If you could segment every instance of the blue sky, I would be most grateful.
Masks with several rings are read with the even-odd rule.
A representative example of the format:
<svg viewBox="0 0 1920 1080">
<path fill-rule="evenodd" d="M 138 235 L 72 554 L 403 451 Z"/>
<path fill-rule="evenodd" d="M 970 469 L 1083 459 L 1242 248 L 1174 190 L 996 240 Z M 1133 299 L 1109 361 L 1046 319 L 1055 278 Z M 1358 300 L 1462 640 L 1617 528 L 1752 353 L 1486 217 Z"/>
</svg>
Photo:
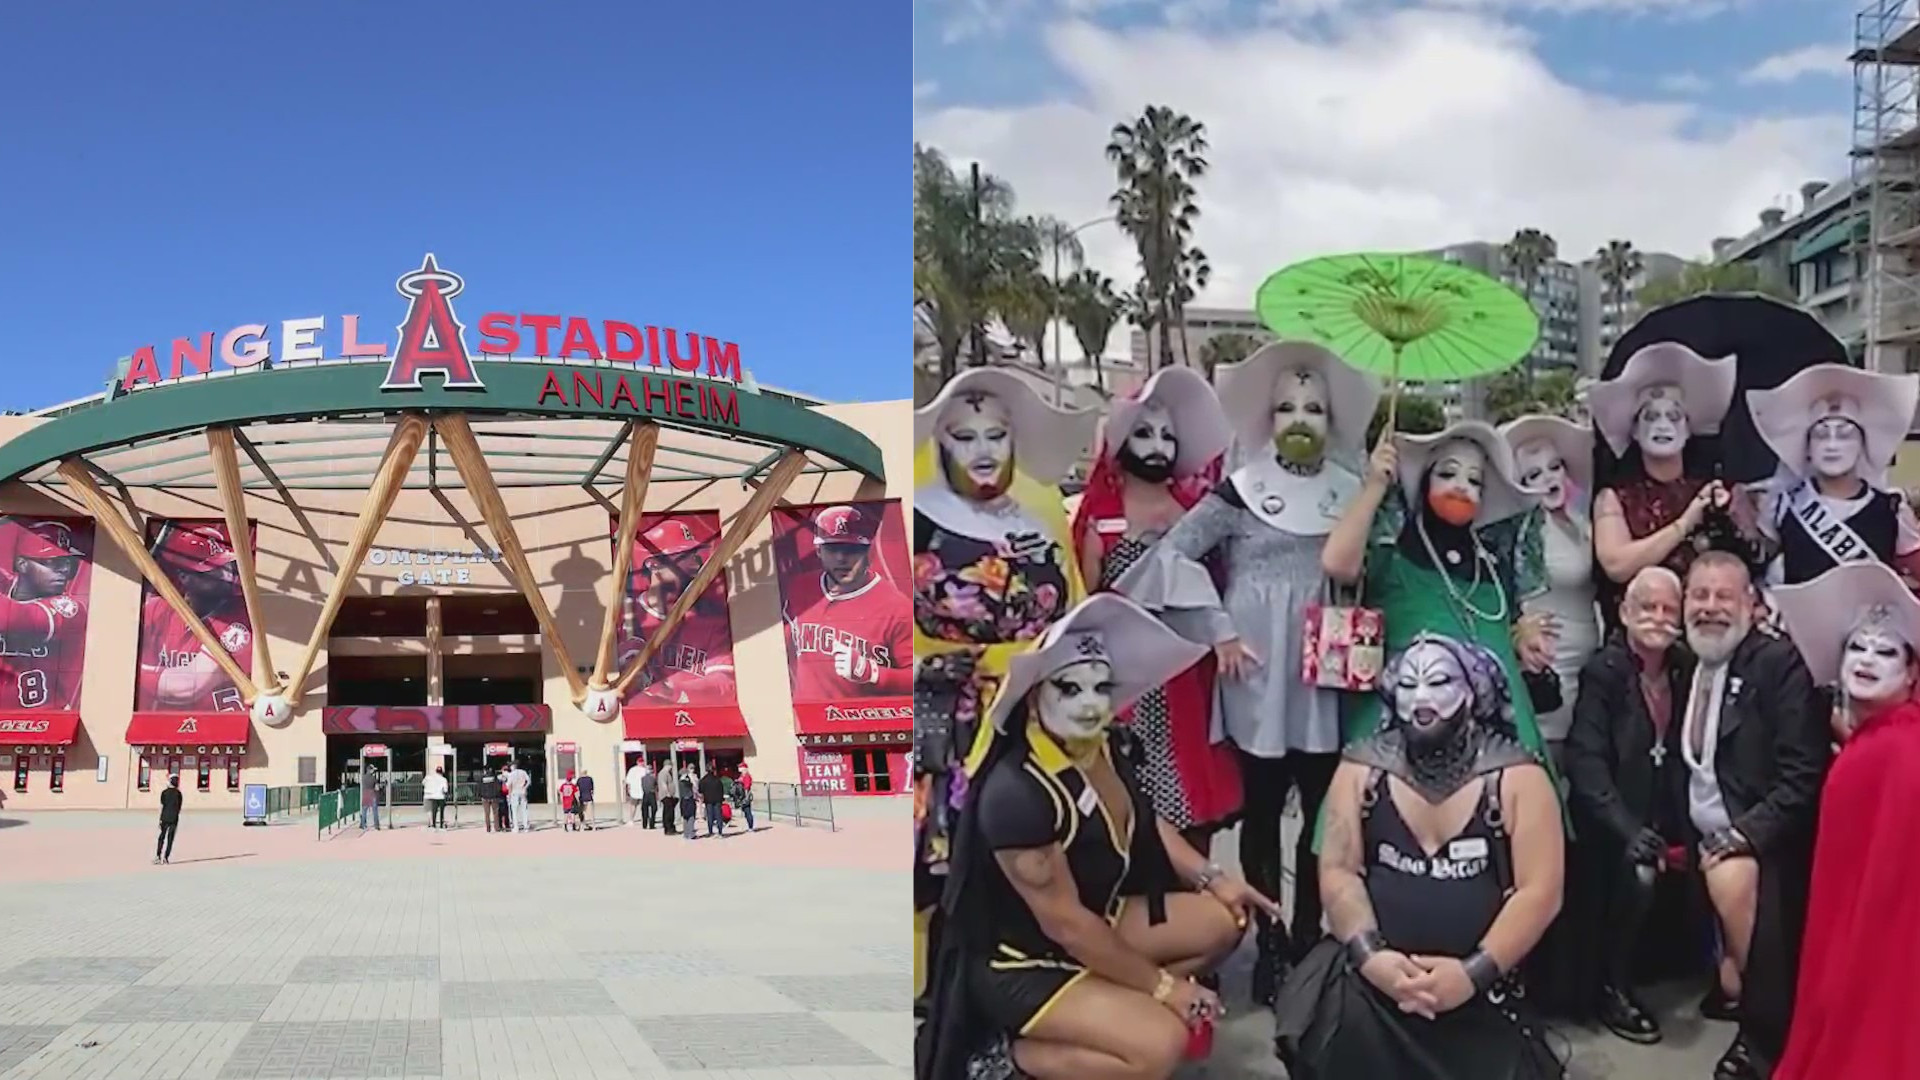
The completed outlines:
<svg viewBox="0 0 1920 1080">
<path fill-rule="evenodd" d="M 393 283 L 429 250 L 469 282 L 457 306 L 475 348 L 477 316 L 487 310 L 581 315 L 679 327 L 733 340 L 758 380 L 842 400 L 908 396 L 901 305 L 908 287 L 909 207 L 904 138 L 910 121 L 908 8 L 896 0 L 836 0 L 829 4 L 486 3 L 445 4 L 9 4 L 0 57 L 0 314 L 10 387 L 0 408 L 31 409 L 100 390 L 118 358 L 142 344 L 250 323 L 325 314 L 334 341 L 340 313 L 358 313 L 388 341 L 406 307 Z"/>
</svg>

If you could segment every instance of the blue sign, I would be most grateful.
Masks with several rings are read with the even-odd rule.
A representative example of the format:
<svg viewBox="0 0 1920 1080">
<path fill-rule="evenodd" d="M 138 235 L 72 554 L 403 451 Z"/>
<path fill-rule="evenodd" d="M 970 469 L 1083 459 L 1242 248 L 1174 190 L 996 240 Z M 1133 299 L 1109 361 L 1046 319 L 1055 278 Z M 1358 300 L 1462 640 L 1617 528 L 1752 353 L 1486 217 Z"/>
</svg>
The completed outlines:
<svg viewBox="0 0 1920 1080">
<path fill-rule="evenodd" d="M 267 820 L 267 786 L 263 784 L 248 784 L 244 786 L 243 807 L 243 824 L 265 824 Z"/>
</svg>

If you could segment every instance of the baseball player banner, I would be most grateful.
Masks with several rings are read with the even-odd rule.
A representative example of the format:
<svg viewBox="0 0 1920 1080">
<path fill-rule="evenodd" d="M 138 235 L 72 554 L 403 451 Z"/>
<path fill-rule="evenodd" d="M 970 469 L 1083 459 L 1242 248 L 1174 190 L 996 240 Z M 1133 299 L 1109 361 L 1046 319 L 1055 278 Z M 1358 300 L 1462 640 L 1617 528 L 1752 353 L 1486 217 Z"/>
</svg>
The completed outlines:
<svg viewBox="0 0 1920 1080">
<path fill-rule="evenodd" d="M 253 672 L 253 631 L 246 609 L 233 545 L 224 523 L 203 521 L 156 521 L 149 525 L 148 547 L 160 566 L 243 672 Z M 240 693 L 183 620 L 149 584 L 143 593 L 135 712 L 244 712 L 246 707 Z"/>
<path fill-rule="evenodd" d="M 92 520 L 8 516 L 0 517 L 0 580 L 5 586 L 4 602 L 0 602 L 0 715 L 27 712 L 70 713 L 79 711 L 93 558 L 94 526 Z"/>
<path fill-rule="evenodd" d="M 726 576 L 721 572 L 665 641 L 661 642 L 623 700 L 625 708 L 668 710 L 666 724 L 689 736 L 745 733 L 738 704 Z M 659 632 L 668 614 L 705 563 L 713 556 L 720 534 L 720 516 L 713 512 L 645 513 L 638 524 L 627 591 L 622 638 L 618 650 L 622 668 Z"/>
<path fill-rule="evenodd" d="M 889 731 L 912 729 L 912 607 L 903 583 L 909 580 L 904 516 L 897 500 L 777 508 L 774 514 L 774 552 L 788 646 L 788 667 L 799 732 L 806 734 Z"/>
</svg>

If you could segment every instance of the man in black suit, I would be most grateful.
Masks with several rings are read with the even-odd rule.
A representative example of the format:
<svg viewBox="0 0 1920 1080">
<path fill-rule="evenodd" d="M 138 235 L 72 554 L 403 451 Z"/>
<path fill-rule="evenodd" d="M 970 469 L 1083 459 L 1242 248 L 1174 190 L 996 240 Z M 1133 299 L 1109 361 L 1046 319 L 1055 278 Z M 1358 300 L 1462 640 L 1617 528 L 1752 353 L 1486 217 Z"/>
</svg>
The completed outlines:
<svg viewBox="0 0 1920 1080">
<path fill-rule="evenodd" d="M 1817 798 L 1830 757 L 1826 709 L 1821 706 L 1805 664 L 1790 642 L 1751 631 L 1757 599 L 1747 566 L 1731 553 L 1707 552 L 1689 569 L 1683 606 L 1687 641 L 1697 660 L 1682 717 L 1680 747 L 1687 774 L 1687 817 L 1698 839 L 1699 864 L 1726 948 L 1719 981 L 1725 996 L 1738 1002 L 1740 1032 L 1716 1068 L 1716 1077 L 1737 1080 L 1767 1076 L 1783 1051 L 1791 1009 L 1810 873 Z"/>
<path fill-rule="evenodd" d="M 1658 1022 L 1634 994 L 1633 974 L 1639 939 L 1653 909 L 1660 874 L 1688 869 L 1687 778 L 1680 747 L 1680 709 L 1685 706 L 1692 660 L 1678 645 L 1683 584 L 1671 570 L 1657 566 L 1641 570 L 1628 584 L 1619 612 L 1624 631 L 1591 657 L 1582 670 L 1566 751 L 1574 826 L 1584 845 L 1584 864 L 1568 871 L 1583 874 L 1597 895 L 1592 917 L 1593 948 L 1603 950 L 1597 1018 L 1617 1036 L 1649 1045 L 1663 1038 Z"/>
</svg>

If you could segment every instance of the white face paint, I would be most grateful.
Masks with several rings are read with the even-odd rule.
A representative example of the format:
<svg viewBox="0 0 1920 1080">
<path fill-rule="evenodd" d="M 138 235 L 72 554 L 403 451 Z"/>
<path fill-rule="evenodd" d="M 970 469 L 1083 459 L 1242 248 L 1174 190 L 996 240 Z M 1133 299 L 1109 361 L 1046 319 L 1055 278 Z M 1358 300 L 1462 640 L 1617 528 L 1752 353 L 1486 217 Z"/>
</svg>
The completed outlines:
<svg viewBox="0 0 1920 1080">
<path fill-rule="evenodd" d="M 1536 439 L 1521 445 L 1515 452 L 1519 486 L 1524 490 L 1540 496 L 1543 507 L 1556 511 L 1564 509 L 1573 497 L 1573 485 L 1565 460 L 1555 445 L 1548 439 Z"/>
<path fill-rule="evenodd" d="M 1294 425 L 1304 425 L 1324 441 L 1329 431 L 1329 403 L 1326 385 L 1318 371 L 1293 369 L 1281 372 L 1275 392 L 1274 430 L 1277 436 Z"/>
<path fill-rule="evenodd" d="M 1111 665 L 1103 660 L 1089 660 L 1071 664 L 1042 679 L 1036 691 L 1036 707 L 1042 728 L 1062 741 L 1078 741 L 1098 737 L 1110 726 L 1114 713 L 1112 702 L 1115 689 Z"/>
<path fill-rule="evenodd" d="M 1861 430 L 1854 422 L 1840 418 L 1827 418 L 1814 423 L 1809 430 L 1807 440 L 1808 462 L 1816 474 L 1830 478 L 1844 477 L 1855 472 L 1861 460 L 1864 444 Z"/>
<path fill-rule="evenodd" d="M 1912 687 L 1904 641 L 1883 627 L 1870 625 L 1853 631 L 1844 646 L 1840 668 L 1840 685 L 1848 697 L 1860 702 L 1885 702 L 1904 698 Z"/>
<path fill-rule="evenodd" d="M 1002 402 L 990 394 L 967 395 L 949 406 L 936 436 L 937 443 L 947 456 L 954 488 L 962 495 L 981 498 L 996 496 L 1004 491 L 1010 477 L 1014 449 L 1013 434 L 1008 411 Z"/>
<path fill-rule="evenodd" d="M 1443 721 L 1456 717 L 1469 702 L 1470 692 L 1465 671 L 1450 650 L 1436 643 L 1421 641 L 1408 648 L 1398 666 L 1394 700 L 1396 715 L 1416 729 L 1427 730 Z"/>
<path fill-rule="evenodd" d="M 1171 463 L 1178 454 L 1178 443 L 1171 413 L 1158 403 L 1148 403 L 1142 407 L 1136 416 L 1124 444 L 1137 460 L 1148 463 Z"/>
<path fill-rule="evenodd" d="M 1670 459 L 1681 454 L 1690 436 L 1690 427 L 1679 388 L 1674 386 L 1655 387 L 1646 392 L 1635 418 L 1634 439 L 1645 459 Z"/>
</svg>

